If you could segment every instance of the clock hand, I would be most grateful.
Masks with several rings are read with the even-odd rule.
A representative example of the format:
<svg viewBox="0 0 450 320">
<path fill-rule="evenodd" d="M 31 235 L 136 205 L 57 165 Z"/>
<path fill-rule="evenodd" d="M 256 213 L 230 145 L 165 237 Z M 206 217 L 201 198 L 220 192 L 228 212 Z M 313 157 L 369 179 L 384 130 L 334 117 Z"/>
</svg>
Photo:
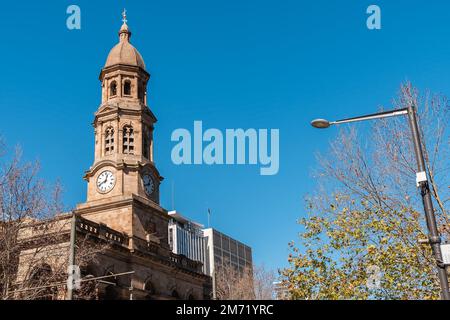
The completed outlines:
<svg viewBox="0 0 450 320">
<path fill-rule="evenodd" d="M 99 180 L 98 182 L 98 186 L 101 186 L 102 185 L 104 180 Z"/>
</svg>

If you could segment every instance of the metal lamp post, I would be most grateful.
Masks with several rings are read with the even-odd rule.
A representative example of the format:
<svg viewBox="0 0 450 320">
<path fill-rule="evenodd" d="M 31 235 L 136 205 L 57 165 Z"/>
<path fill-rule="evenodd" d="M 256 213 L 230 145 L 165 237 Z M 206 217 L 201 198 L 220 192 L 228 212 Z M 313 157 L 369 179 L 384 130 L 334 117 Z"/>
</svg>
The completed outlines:
<svg viewBox="0 0 450 320">
<path fill-rule="evenodd" d="M 403 115 L 407 115 L 412 135 L 418 170 L 416 177 L 417 186 L 420 188 L 425 214 L 429 237 L 428 241 L 431 246 L 437 265 L 438 271 L 438 275 L 441 287 L 441 296 L 443 300 L 450 300 L 450 295 L 448 277 L 445 265 L 443 261 L 441 249 L 441 238 L 439 234 L 435 217 L 426 170 L 422 147 L 415 109 L 414 105 L 411 105 L 407 108 L 399 109 L 362 116 L 335 121 L 330 121 L 323 119 L 312 120 L 311 125 L 316 128 L 323 129 L 328 128 L 333 125 L 391 117 Z"/>
</svg>

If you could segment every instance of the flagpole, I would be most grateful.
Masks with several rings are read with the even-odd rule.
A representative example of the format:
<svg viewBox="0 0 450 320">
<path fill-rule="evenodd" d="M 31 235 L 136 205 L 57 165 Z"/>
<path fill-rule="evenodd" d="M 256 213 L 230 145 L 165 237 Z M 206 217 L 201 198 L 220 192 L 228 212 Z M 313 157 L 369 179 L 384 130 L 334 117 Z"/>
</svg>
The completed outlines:
<svg viewBox="0 0 450 320">
<path fill-rule="evenodd" d="M 208 228 L 210 228 L 210 221 L 211 211 L 209 207 L 207 211 L 208 211 Z"/>
</svg>

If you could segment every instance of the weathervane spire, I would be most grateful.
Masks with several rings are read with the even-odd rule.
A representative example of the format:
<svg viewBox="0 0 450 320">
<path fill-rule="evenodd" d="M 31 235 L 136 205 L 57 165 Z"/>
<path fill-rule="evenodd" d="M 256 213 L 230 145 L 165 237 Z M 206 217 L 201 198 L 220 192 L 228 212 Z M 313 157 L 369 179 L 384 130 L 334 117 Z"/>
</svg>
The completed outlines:
<svg viewBox="0 0 450 320">
<path fill-rule="evenodd" d="M 129 41 L 129 40 L 131 36 L 131 32 L 127 24 L 127 12 L 125 8 L 122 13 L 123 20 L 122 18 L 123 23 L 120 29 L 119 33 L 119 37 L 120 41 Z"/>
<path fill-rule="evenodd" d="M 123 20 L 122 18 L 122 20 L 125 25 L 127 22 L 127 14 L 126 14 L 127 12 L 125 8 L 124 9 L 122 13 Z"/>
</svg>

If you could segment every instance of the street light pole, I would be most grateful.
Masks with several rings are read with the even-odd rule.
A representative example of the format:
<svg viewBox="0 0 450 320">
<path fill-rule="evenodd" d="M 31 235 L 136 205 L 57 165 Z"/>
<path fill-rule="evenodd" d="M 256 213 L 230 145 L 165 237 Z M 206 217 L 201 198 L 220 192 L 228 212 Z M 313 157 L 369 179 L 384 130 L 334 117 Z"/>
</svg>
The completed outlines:
<svg viewBox="0 0 450 320">
<path fill-rule="evenodd" d="M 75 212 L 72 212 L 71 223 L 70 243 L 69 248 L 69 260 L 68 271 L 72 274 L 68 274 L 68 279 L 72 279 L 73 275 L 75 262 L 75 258 L 76 234 L 76 221 L 77 221 Z M 67 292 L 66 299 L 68 300 L 72 300 L 73 298 L 73 284 L 67 286 Z"/>
<path fill-rule="evenodd" d="M 429 233 L 429 242 L 436 260 L 438 271 L 438 275 L 441 286 L 441 291 L 442 299 L 446 300 L 450 300 L 450 295 L 447 271 L 443 261 L 441 249 L 441 238 L 437 226 L 432 200 L 429 185 L 427 178 L 426 169 L 418 125 L 415 108 L 412 103 L 408 108 L 408 118 L 412 135 L 418 170 L 417 177 L 417 184 L 420 189 L 425 213 L 427 226 Z"/>
<path fill-rule="evenodd" d="M 415 106 L 412 104 L 406 108 L 372 114 L 364 116 L 345 119 L 331 122 L 323 119 L 317 119 L 311 122 L 312 126 L 322 129 L 328 128 L 332 125 L 355 122 L 360 121 L 377 119 L 402 115 L 408 115 L 409 124 L 411 130 L 418 170 L 416 177 L 417 186 L 420 188 L 425 214 L 429 237 L 428 241 L 432 249 L 438 269 L 438 273 L 441 289 L 441 298 L 444 300 L 450 300 L 450 295 L 448 277 L 445 265 L 443 261 L 441 249 L 441 238 L 438 230 L 427 176 L 419 129 L 416 115 Z"/>
</svg>

